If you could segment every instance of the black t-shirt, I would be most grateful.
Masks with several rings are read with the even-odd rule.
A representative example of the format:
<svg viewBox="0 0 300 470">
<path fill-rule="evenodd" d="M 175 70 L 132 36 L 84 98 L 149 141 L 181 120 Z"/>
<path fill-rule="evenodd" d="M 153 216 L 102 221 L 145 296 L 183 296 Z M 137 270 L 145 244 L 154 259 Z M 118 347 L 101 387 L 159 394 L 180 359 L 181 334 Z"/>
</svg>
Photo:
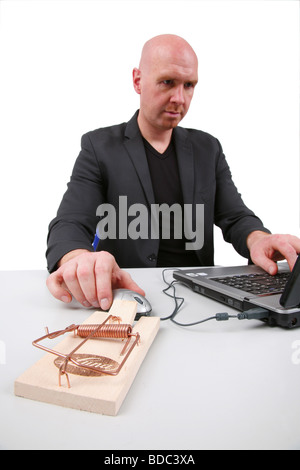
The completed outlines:
<svg viewBox="0 0 300 470">
<path fill-rule="evenodd" d="M 179 173 L 175 146 L 172 138 L 167 150 L 161 154 L 147 141 L 143 139 L 151 177 L 155 200 L 156 204 L 160 205 L 165 203 L 170 207 L 174 204 L 180 204 L 182 217 L 180 218 L 182 235 L 181 239 L 174 238 L 174 214 L 171 210 L 168 219 L 170 227 L 170 237 L 167 233 L 164 238 L 162 235 L 162 218 L 160 215 L 160 245 L 157 266 L 161 267 L 190 266 L 199 266 L 199 261 L 194 251 L 185 250 L 185 246 L 186 240 L 184 236 L 183 215 L 184 204 Z M 178 215 L 176 222 L 178 222 Z"/>
</svg>

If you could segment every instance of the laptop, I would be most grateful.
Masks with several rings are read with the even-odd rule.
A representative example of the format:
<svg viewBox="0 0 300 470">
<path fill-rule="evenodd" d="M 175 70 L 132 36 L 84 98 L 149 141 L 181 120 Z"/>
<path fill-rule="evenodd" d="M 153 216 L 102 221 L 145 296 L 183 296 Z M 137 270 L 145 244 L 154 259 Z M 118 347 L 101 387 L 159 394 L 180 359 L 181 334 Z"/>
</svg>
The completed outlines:
<svg viewBox="0 0 300 470">
<path fill-rule="evenodd" d="M 278 326 L 286 328 L 294 328 L 300 326 L 300 254 L 291 274 L 287 262 L 278 263 L 278 273 L 273 277 L 260 268 L 254 265 L 230 267 L 218 267 L 196 268 L 177 270 L 173 271 L 173 277 L 196 292 L 210 298 L 220 302 L 230 307 L 243 312 L 259 307 L 266 310 L 266 317 L 261 319 L 271 326 Z"/>
</svg>

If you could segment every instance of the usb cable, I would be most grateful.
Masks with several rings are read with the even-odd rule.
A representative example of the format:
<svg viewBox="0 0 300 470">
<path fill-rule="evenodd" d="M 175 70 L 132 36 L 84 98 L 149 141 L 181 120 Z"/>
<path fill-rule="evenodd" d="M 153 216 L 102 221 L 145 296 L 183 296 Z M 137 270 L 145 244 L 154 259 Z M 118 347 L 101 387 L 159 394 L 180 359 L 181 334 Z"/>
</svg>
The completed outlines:
<svg viewBox="0 0 300 470">
<path fill-rule="evenodd" d="M 218 321 L 225 321 L 229 319 L 230 318 L 236 318 L 240 320 L 248 319 L 249 320 L 267 320 L 268 318 L 269 314 L 268 310 L 261 308 L 255 308 L 245 311 L 241 312 L 236 315 L 230 315 L 227 313 L 217 313 L 214 318 Z"/>
</svg>

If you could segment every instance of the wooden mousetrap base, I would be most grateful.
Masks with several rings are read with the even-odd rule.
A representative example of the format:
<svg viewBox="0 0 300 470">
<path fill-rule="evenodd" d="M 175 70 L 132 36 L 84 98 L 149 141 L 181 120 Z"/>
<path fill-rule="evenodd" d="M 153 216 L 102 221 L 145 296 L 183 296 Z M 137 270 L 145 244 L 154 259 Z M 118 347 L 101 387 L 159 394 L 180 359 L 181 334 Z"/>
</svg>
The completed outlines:
<svg viewBox="0 0 300 470">
<path fill-rule="evenodd" d="M 139 332 L 141 341 L 134 348 L 118 374 L 114 376 L 109 375 L 87 376 L 78 375 L 68 372 L 71 387 L 68 388 L 66 377 L 61 376 L 61 387 L 58 382 L 59 370 L 54 363 L 56 356 L 47 352 L 40 360 L 20 376 L 15 382 L 15 395 L 26 398 L 76 409 L 114 416 L 117 414 L 144 359 L 159 329 L 160 317 L 141 317 L 134 326 L 132 333 Z M 120 353 L 126 340 L 103 338 L 105 339 L 91 338 L 77 351 L 83 354 L 102 356 L 112 359 L 119 363 L 123 361 Z M 110 313 L 98 311 L 91 315 L 83 324 L 101 324 L 110 315 L 120 316 L 122 323 L 132 325 L 135 317 L 137 304 L 131 301 L 115 300 L 109 312 Z M 82 338 L 74 337 L 73 333 L 67 333 L 62 341 L 57 344 L 54 340 L 47 340 L 47 347 L 64 354 L 69 353 L 81 342 Z M 49 346 L 49 341 L 54 343 Z"/>
</svg>

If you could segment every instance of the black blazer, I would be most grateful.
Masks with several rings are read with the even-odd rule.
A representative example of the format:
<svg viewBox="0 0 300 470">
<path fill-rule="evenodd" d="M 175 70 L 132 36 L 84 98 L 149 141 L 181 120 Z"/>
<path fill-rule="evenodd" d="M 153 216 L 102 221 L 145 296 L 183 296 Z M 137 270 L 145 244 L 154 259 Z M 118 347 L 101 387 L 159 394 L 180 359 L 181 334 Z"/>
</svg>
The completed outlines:
<svg viewBox="0 0 300 470">
<path fill-rule="evenodd" d="M 71 178 L 58 210 L 57 216 L 49 225 L 47 256 L 49 272 L 56 270 L 58 260 L 69 251 L 80 248 L 84 248 L 93 251 L 91 246 L 99 219 L 96 215 L 97 206 L 108 202 L 116 207 L 118 220 L 119 196 L 127 196 L 128 207 L 136 203 L 141 203 L 150 208 L 155 202 L 149 170 L 143 142 L 137 123 L 138 110 L 131 120 L 127 123 L 95 130 L 83 135 L 81 144 L 82 149 L 75 163 Z M 173 130 L 184 202 L 186 204 L 204 204 L 204 247 L 197 251 L 200 265 L 214 265 L 213 225 L 221 227 L 225 241 L 232 243 L 235 249 L 246 258 L 250 256 L 245 242 L 247 237 L 254 230 L 268 231 L 254 213 L 246 207 L 232 180 L 230 170 L 226 161 L 219 141 L 209 134 L 196 130 L 178 127 Z M 132 240 L 128 239 L 102 240 L 96 249 L 108 251 L 114 255 L 119 266 L 124 268 L 139 267 L 155 267 L 159 246 L 159 240 L 143 239 Z"/>
</svg>

